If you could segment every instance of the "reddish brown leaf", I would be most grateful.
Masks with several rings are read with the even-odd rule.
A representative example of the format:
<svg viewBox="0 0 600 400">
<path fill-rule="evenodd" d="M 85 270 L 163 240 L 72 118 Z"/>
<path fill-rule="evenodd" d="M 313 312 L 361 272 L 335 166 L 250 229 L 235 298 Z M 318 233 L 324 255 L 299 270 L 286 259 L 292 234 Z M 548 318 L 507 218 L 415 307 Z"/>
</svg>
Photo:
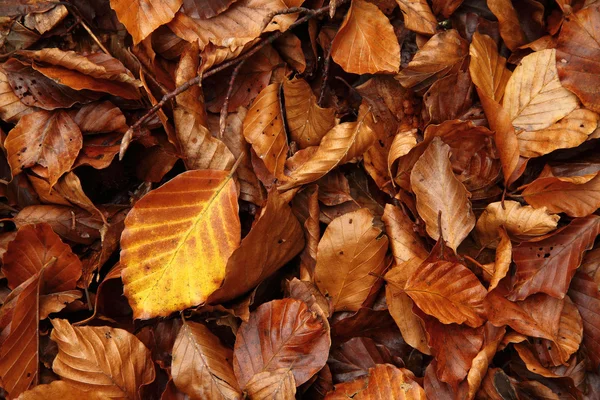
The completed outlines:
<svg viewBox="0 0 600 400">
<path fill-rule="evenodd" d="M 183 3 L 186 14 L 194 18 L 207 19 L 212 18 L 218 15 L 229 8 L 229 6 L 237 0 L 183 0 Z"/>
<path fill-rule="evenodd" d="M 507 47 L 514 51 L 520 46 L 526 43 L 526 39 L 525 34 L 521 28 L 517 14 L 510 0 L 488 0 L 487 4 L 490 9 L 498 19 L 500 28 L 500 33 Z"/>
<path fill-rule="evenodd" d="M 437 21 L 430 8 L 426 0 L 396 0 L 404 16 L 404 22 L 407 28 L 408 29 L 426 35 L 432 35 L 436 33 L 437 27 Z"/>
<path fill-rule="evenodd" d="M 583 344 L 587 350 L 587 354 L 596 369 L 600 363 L 600 294 L 598 290 L 598 285 L 586 274 L 579 272 L 574 277 L 569 291 L 569 295 L 580 312 L 583 323 Z"/>
<path fill-rule="evenodd" d="M 580 265 L 584 251 L 590 249 L 596 237 L 600 232 L 600 217 L 593 216 L 573 220 L 569 225 L 554 235 L 537 242 L 525 242 L 513 249 L 513 259 L 517 266 L 515 280 L 515 286 L 511 294 L 511 300 L 522 300 L 535 293 L 546 293 L 554 297 L 563 298 L 568 289 L 571 279 L 575 273 L 576 268 Z"/>
<path fill-rule="evenodd" d="M 476 31 L 473 36 L 473 40 L 470 46 L 470 50 L 471 60 L 469 66 L 469 70 L 474 83 L 482 93 L 496 102 L 500 102 L 504 94 L 505 88 L 511 73 L 506 67 L 506 59 L 498 54 L 497 46 L 493 39 Z"/>
<path fill-rule="evenodd" d="M 50 399 L 73 400 L 80 400 L 83 398 L 91 400 L 101 400 L 103 397 L 98 393 L 82 390 L 64 381 L 57 380 L 52 382 L 49 384 L 39 385 L 21 394 L 18 400 L 45 400 Z"/>
<path fill-rule="evenodd" d="M 379 345 L 370 338 L 355 337 L 337 347 L 330 352 L 328 363 L 335 382 L 347 382 L 368 375 L 370 368 L 374 367 L 378 364 L 393 363 L 393 359 L 388 349 L 384 345 Z"/>
<path fill-rule="evenodd" d="M 271 301 L 259 307 L 252 313 L 248 322 L 244 322 L 239 328 L 235 345 L 233 362 L 235 374 L 241 387 L 245 388 L 255 374 L 266 371 L 276 371 L 281 368 L 286 368 L 292 371 L 297 386 L 305 382 L 325 365 L 330 344 L 330 339 L 325 327 L 325 322 L 319 317 L 310 312 L 306 304 L 302 301 L 289 299 Z"/>
<path fill-rule="evenodd" d="M 159 4 L 154 3 L 149 0 L 135 0 L 131 1 L 121 0 L 110 0 L 110 6 L 115 12 L 121 23 L 126 27 L 128 32 L 132 35 L 135 44 L 139 43 L 158 27 L 171 21 L 177 11 L 183 3 L 183 0 L 169 0 Z"/>
<path fill-rule="evenodd" d="M 296 384 L 294 380 L 294 376 L 291 370 L 287 368 L 281 368 L 274 371 L 264 371 L 254 375 L 248 383 L 246 390 L 250 398 L 258 400 L 285 400 L 295 398 L 296 390 Z"/>
</svg>

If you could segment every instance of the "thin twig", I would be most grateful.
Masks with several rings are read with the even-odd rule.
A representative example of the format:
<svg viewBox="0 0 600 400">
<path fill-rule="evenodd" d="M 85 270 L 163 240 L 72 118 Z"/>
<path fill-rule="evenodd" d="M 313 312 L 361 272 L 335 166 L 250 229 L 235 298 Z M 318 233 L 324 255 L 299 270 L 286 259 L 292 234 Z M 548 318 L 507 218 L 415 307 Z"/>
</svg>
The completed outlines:
<svg viewBox="0 0 600 400">
<path fill-rule="evenodd" d="M 226 128 L 227 122 L 227 117 L 230 98 L 233 92 L 233 87 L 236 79 L 240 71 L 246 60 L 247 59 L 242 59 L 239 63 L 235 68 L 232 74 L 229 82 L 228 89 L 225 99 L 220 111 L 219 130 L 219 139 L 222 139 Z"/>
<path fill-rule="evenodd" d="M 320 89 L 320 93 L 319 98 L 317 103 L 319 107 L 323 107 L 323 101 L 324 101 L 327 84 L 329 73 L 331 57 L 330 51 L 328 51 L 324 61 L 323 70 L 323 78 Z"/>
<path fill-rule="evenodd" d="M 118 159 L 122 160 L 125 152 L 133 136 L 133 132 L 141 127 L 144 122 L 162 108 L 166 102 L 189 89 L 191 87 L 200 83 L 203 78 L 207 78 L 240 62 L 249 58 L 267 45 L 272 43 L 280 37 L 286 32 L 306 22 L 312 18 L 324 14 L 329 10 L 329 6 L 325 6 L 299 19 L 288 27 L 287 31 L 278 31 L 261 41 L 250 50 L 239 57 L 224 63 L 206 72 L 191 79 L 167 94 L 144 115 L 133 124 L 127 131 L 122 140 Z M 342 0 L 339 5 L 349 0 Z"/>
</svg>

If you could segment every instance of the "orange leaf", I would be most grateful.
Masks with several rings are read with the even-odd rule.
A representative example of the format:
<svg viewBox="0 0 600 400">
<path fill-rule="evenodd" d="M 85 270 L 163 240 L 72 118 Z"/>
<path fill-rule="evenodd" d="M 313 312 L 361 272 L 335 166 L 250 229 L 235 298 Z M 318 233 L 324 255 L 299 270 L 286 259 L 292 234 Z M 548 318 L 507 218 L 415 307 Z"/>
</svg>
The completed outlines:
<svg viewBox="0 0 600 400">
<path fill-rule="evenodd" d="M 583 344 L 587 350 L 588 356 L 592 362 L 594 368 L 598 368 L 600 361 L 600 294 L 598 290 L 598 285 L 586 274 L 579 272 L 574 276 L 569 292 L 569 294 L 580 313 L 583 324 Z"/>
<path fill-rule="evenodd" d="M 544 293 L 557 298 L 563 298 L 568 289 L 571 279 L 581 262 L 584 252 L 591 248 L 597 236 L 600 232 L 600 217 L 594 215 L 588 217 L 575 219 L 567 226 L 552 236 L 540 241 L 523 243 L 513 249 L 513 258 L 516 265 L 515 285 L 510 298 L 514 300 L 522 300 L 535 293 Z"/>
<path fill-rule="evenodd" d="M 172 312 L 203 303 L 222 283 L 228 258 L 239 245 L 240 237 L 237 196 L 235 184 L 228 172 L 211 170 L 189 171 L 179 175 L 159 188 L 149 193 L 136 203 L 125 220 L 125 228 L 121 237 L 121 262 L 124 268 L 123 273 L 124 291 L 134 311 L 134 318 L 149 318 L 168 315 Z"/>
<path fill-rule="evenodd" d="M 494 15 L 498 18 L 500 33 L 507 47 L 514 51 L 520 46 L 526 44 L 527 39 L 520 25 L 516 10 L 514 9 L 510 0 L 487 0 L 487 5 Z"/>
<path fill-rule="evenodd" d="M 484 299 L 487 292 L 473 273 L 463 265 L 446 261 L 438 261 L 436 262 L 426 262 L 421 265 L 406 282 L 405 291 L 422 311 L 437 318 L 443 324 L 455 323 L 460 324 L 464 323 L 471 327 L 481 326 L 484 322 Z"/>
<path fill-rule="evenodd" d="M 495 101 L 500 102 L 504 94 L 505 87 L 512 73 L 506 67 L 506 59 L 498 54 L 497 46 L 493 39 L 486 35 L 475 32 L 473 38 L 469 51 L 471 58 L 469 69 L 473 82 L 483 94 Z"/>
<path fill-rule="evenodd" d="M 416 258 L 422 261 L 427 258 L 428 253 L 421 238 L 414 229 L 414 224 L 407 215 L 403 212 L 401 208 L 390 204 L 386 204 L 382 219 L 385 225 L 387 235 L 390 239 L 390 246 L 397 265 L 399 266 L 403 263 Z"/>
<path fill-rule="evenodd" d="M 468 235 L 475 225 L 475 217 L 471 209 L 471 204 L 469 200 L 469 193 L 464 186 L 454 175 L 450 161 L 450 147 L 436 136 L 415 164 L 410 177 L 412 189 L 416 196 L 416 206 L 420 216 L 424 219 L 428 235 L 435 240 L 439 239 L 441 230 L 444 239 L 452 249 L 456 250 L 459 245 Z"/>
<path fill-rule="evenodd" d="M 260 372 L 253 376 L 249 382 L 248 382 L 246 390 L 251 399 L 260 400 L 286 400 L 295 398 L 296 390 L 296 384 L 294 380 L 294 376 L 291 370 L 286 368 L 281 368 L 274 371 L 266 371 Z"/>
<path fill-rule="evenodd" d="M 331 56 L 335 62 L 341 66 L 346 72 L 359 74 L 368 73 L 396 73 L 400 66 L 400 47 L 393 28 L 388 19 L 375 5 L 362 0 L 353 0 L 350 8 L 331 45 Z"/>
<path fill-rule="evenodd" d="M 64 381 L 57 380 L 47 384 L 39 385 L 34 388 L 23 393 L 21 395 L 18 399 L 21 400 L 46 400 L 50 399 L 73 400 L 80 400 L 84 398 L 88 400 L 102 400 L 103 398 L 100 394 L 83 390 L 71 385 Z"/>
<path fill-rule="evenodd" d="M 178 389 L 187 394 L 192 398 L 202 398 L 220 400 L 239 399 L 241 398 L 232 366 L 229 362 L 232 358 L 232 351 L 221 344 L 218 338 L 204 325 L 189 321 L 184 321 L 173 347 L 173 360 L 171 368 L 173 380 Z"/>
<path fill-rule="evenodd" d="M 437 20 L 433 14 L 426 0 L 396 0 L 403 14 L 405 24 L 407 29 L 426 35 L 432 35 L 436 33 L 437 29 Z"/>
<path fill-rule="evenodd" d="M 278 95 L 280 88 L 279 84 L 273 83 L 262 90 L 252 104 L 244 120 L 243 127 L 243 134 L 247 141 L 252 145 L 253 149 L 262 161 L 269 172 L 277 178 L 284 179 L 283 171 L 285 162 L 287 157 L 288 147 L 287 138 L 283 124 L 283 118 Z"/>
<path fill-rule="evenodd" d="M 14 289 L 46 267 L 42 294 L 50 294 L 75 289 L 77 281 L 81 275 L 82 265 L 78 257 L 72 253 L 70 246 L 62 242 L 58 235 L 54 233 L 50 225 L 43 223 L 35 225 L 27 225 L 19 229 L 14 240 L 8 244 L 8 248 L 3 257 L 2 271 L 8 279 L 9 286 Z"/>
<path fill-rule="evenodd" d="M 110 0 L 110 6 L 115 12 L 120 22 L 125 26 L 127 30 L 132 36 L 135 44 L 140 42 L 160 26 L 170 22 L 179 8 L 183 4 L 183 0 L 167 0 L 163 2 L 157 3 L 150 0 Z"/>
<path fill-rule="evenodd" d="M 315 272 L 315 281 L 320 290 L 332 297 L 334 311 L 345 310 L 354 311 L 359 309 L 361 305 L 366 299 L 371 289 L 386 266 L 385 257 L 388 246 L 388 240 L 386 236 L 381 237 L 381 230 L 372 226 L 373 217 L 368 209 L 363 208 L 356 211 L 345 214 L 333 220 L 327 228 L 318 246 L 317 261 Z"/>
<path fill-rule="evenodd" d="M 62 175 L 71 169 L 82 146 L 82 136 L 79 128 L 67 113 L 63 111 L 39 111 L 22 117 L 14 128 L 10 131 L 5 143 L 6 150 L 8 154 L 8 160 L 14 177 L 25 168 L 31 167 L 38 164 L 48 168 L 48 175 L 50 186 L 54 185 Z"/>
<path fill-rule="evenodd" d="M 109 398 L 119 398 L 138 399 L 140 387 L 153 381 L 155 377 L 155 372 L 149 350 L 133 335 L 125 330 L 107 327 L 73 327 L 68 321 L 60 319 L 52 319 L 53 329 L 50 338 L 58 344 L 58 353 L 52 365 L 53 371 L 63 379 L 79 389 L 96 393 Z"/>
<path fill-rule="evenodd" d="M 233 362 L 235 374 L 241 387 L 246 388 L 254 375 L 265 371 L 273 372 L 283 367 L 292 371 L 297 387 L 307 381 L 325 365 L 331 343 L 324 321 L 319 316 L 312 313 L 304 302 L 292 299 L 285 299 L 271 301 L 260 306 L 252 313 L 248 322 L 243 322 L 238 331 L 234 351 L 234 358 Z"/>
</svg>

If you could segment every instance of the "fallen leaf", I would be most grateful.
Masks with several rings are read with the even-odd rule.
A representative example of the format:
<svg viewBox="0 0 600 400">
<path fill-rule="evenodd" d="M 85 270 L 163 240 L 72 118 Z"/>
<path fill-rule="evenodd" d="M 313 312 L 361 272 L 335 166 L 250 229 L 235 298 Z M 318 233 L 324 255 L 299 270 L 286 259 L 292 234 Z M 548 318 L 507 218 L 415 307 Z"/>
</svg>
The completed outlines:
<svg viewBox="0 0 600 400">
<path fill-rule="evenodd" d="M 291 139 L 297 143 L 300 148 L 319 145 L 324 135 L 335 126 L 335 116 L 334 109 L 330 108 L 323 108 L 318 105 L 316 97 L 313 93 L 308 83 L 304 79 L 295 78 L 291 80 L 285 80 L 283 84 L 283 89 L 285 100 L 286 119 L 290 133 Z"/>
<path fill-rule="evenodd" d="M 523 206 L 518 202 L 511 200 L 505 200 L 503 204 L 500 202 L 489 203 L 477 221 L 476 228 L 477 235 L 481 244 L 491 248 L 495 248 L 498 235 L 498 227 L 503 226 L 510 235 L 527 238 L 544 235 L 556 229 L 560 216 L 548 213 L 546 207 L 536 208 L 529 206 Z"/>
<path fill-rule="evenodd" d="M 120 0 L 110 0 L 110 6 L 115 12 L 120 22 L 125 26 L 127 30 L 132 36 L 135 44 L 139 43 L 160 26 L 171 21 L 183 3 L 183 0 L 168 0 L 164 3 L 156 4 L 149 0 L 136 0 L 132 1 Z"/>
<path fill-rule="evenodd" d="M 404 290 L 422 311 L 437 318 L 443 324 L 465 324 L 474 328 L 481 326 L 484 322 L 485 311 L 484 302 L 487 292 L 473 273 L 462 264 L 446 261 L 428 262 L 426 261 L 410 276 L 406 283 Z"/>
<path fill-rule="evenodd" d="M 554 48 L 533 53 L 523 58 L 508 81 L 503 99 L 503 108 L 507 111 L 514 126 L 529 131 L 547 128 L 567 115 L 577 107 L 578 103 L 576 96 L 561 86 L 557 73 Z"/>
<path fill-rule="evenodd" d="M 510 0 L 488 0 L 487 5 L 492 12 L 498 19 L 500 33 L 504 42 L 509 49 L 515 51 L 520 46 L 526 44 L 526 37 L 520 25 L 517 13 Z"/>
<path fill-rule="evenodd" d="M 283 171 L 288 151 L 287 137 L 284 128 L 284 123 L 278 94 L 280 90 L 280 85 L 275 83 L 268 86 L 261 91 L 252 104 L 244 120 L 243 127 L 243 133 L 245 138 L 262 161 L 269 172 L 277 178 L 284 179 Z"/>
<path fill-rule="evenodd" d="M 173 380 L 178 389 L 187 394 L 192 398 L 229 399 L 240 399 L 241 397 L 233 371 L 233 367 L 229 362 L 232 358 L 232 351 L 221 344 L 218 338 L 204 325 L 189 321 L 184 321 L 173 347 L 173 360 L 171 368 Z"/>
<path fill-rule="evenodd" d="M 102 396 L 98 393 L 85 391 L 71 385 L 64 381 L 57 380 L 47 384 L 39 385 L 34 388 L 22 393 L 18 398 L 20 400 L 45 400 L 53 398 L 59 398 L 63 400 L 79 400 L 83 398 L 91 400 L 101 400 Z"/>
<path fill-rule="evenodd" d="M 228 258 L 239 245 L 240 235 L 240 226 L 235 185 L 227 171 L 200 170 L 185 172 L 148 194 L 136 203 L 125 220 L 125 227 L 121 239 L 121 263 L 124 268 L 123 272 L 124 292 L 133 308 L 135 317 L 145 319 L 160 315 L 167 316 L 172 312 L 203 303 L 222 283 Z M 210 241 L 204 240 L 207 230 L 212 233 Z M 153 235 L 160 235 L 161 239 L 157 241 Z"/>
<path fill-rule="evenodd" d="M 295 398 L 296 390 L 296 384 L 294 380 L 294 376 L 291 370 L 286 368 L 281 368 L 274 371 L 265 371 L 255 374 L 248 383 L 246 389 L 250 398 L 258 400 L 285 400 Z"/>
<path fill-rule="evenodd" d="M 597 76 L 596 72 L 600 66 L 597 61 L 600 54 L 600 48 L 599 41 L 600 35 L 597 27 L 599 18 L 598 13 L 600 5 L 593 4 L 574 13 L 570 13 L 563 24 L 558 39 L 556 50 L 556 63 L 561 84 L 567 89 L 576 94 L 579 99 L 586 107 L 595 112 L 600 112 L 600 102 L 594 89 L 597 85 Z"/>
<path fill-rule="evenodd" d="M 152 382 L 155 377 L 154 365 L 151 360 L 149 350 L 133 335 L 124 330 L 107 327 L 73 327 L 68 321 L 60 319 L 52 319 L 53 328 L 50 338 L 58 344 L 58 353 L 52 365 L 52 370 L 65 381 L 79 389 L 96 393 L 105 397 L 120 399 L 138 399 L 140 386 Z"/>
<path fill-rule="evenodd" d="M 597 284 L 587 275 L 578 271 L 574 277 L 569 291 L 569 295 L 580 312 L 583 324 L 583 344 L 587 350 L 588 356 L 593 364 L 596 369 L 600 363 L 600 333 L 600 312 L 598 312 L 600 304 L 600 296 Z"/>
<path fill-rule="evenodd" d="M 8 159 L 13 175 L 17 175 L 25 168 L 31 167 L 37 164 L 48 168 L 50 185 L 53 186 L 64 173 L 68 172 L 74 163 L 82 146 L 82 136 L 79 128 L 67 113 L 63 111 L 39 111 L 22 117 L 15 127 L 10 132 L 5 144 L 8 155 Z"/>
<path fill-rule="evenodd" d="M 36 110 L 22 103 L 12 89 L 7 76 L 3 69 L 0 66 L 0 118 L 5 121 L 13 123 L 17 123 L 21 117 Z"/>
<path fill-rule="evenodd" d="M 420 216 L 425 220 L 427 232 L 432 239 L 438 240 L 441 234 L 450 247 L 455 250 L 469 233 L 475 225 L 475 217 L 471 209 L 471 204 L 469 200 L 469 193 L 464 186 L 453 174 L 449 157 L 451 148 L 436 136 L 431 142 L 423 154 L 415 164 L 410 177 L 412 189 L 417 197 L 416 206 Z"/>
<path fill-rule="evenodd" d="M 535 293 L 546 293 L 552 297 L 563 298 L 568 289 L 571 279 L 581 262 L 584 251 L 591 248 L 596 237 L 600 232 L 600 218 L 596 216 L 574 219 L 568 226 L 549 237 L 540 241 L 523 243 L 513 249 L 513 258 L 516 265 L 515 286 L 511 295 L 511 300 L 522 300 Z"/>
<path fill-rule="evenodd" d="M 433 14 L 426 0 L 396 0 L 403 14 L 406 27 L 408 29 L 424 35 L 434 35 L 437 30 L 437 20 Z"/>
<path fill-rule="evenodd" d="M 400 66 L 400 48 L 392 26 L 387 18 L 376 5 L 362 0 L 353 0 L 349 9 L 332 43 L 330 53 L 333 60 L 343 68 L 346 72 L 359 74 L 368 73 L 397 73 Z"/>
<path fill-rule="evenodd" d="M 512 73 L 506 67 L 506 59 L 499 55 L 496 43 L 492 38 L 479 32 L 475 32 L 469 49 L 469 53 L 471 57 L 469 68 L 470 74 L 474 84 L 478 87 L 481 92 L 496 102 L 500 102 L 504 94 L 505 88 Z"/>
<path fill-rule="evenodd" d="M 235 374 L 241 387 L 246 388 L 256 374 L 267 371 L 273 372 L 283 368 L 289 369 L 293 375 L 297 387 L 307 381 L 325 365 L 331 341 L 325 327 L 325 322 L 318 316 L 312 313 L 304 302 L 292 299 L 284 299 L 271 301 L 260 306 L 252 313 L 248 322 L 243 322 L 239 328 L 234 350 L 233 366 Z M 311 354 L 310 358 L 305 356 Z"/>
<path fill-rule="evenodd" d="M 365 388 L 349 398 L 360 400 L 392 399 L 405 400 L 412 399 L 419 400 L 426 400 L 424 389 L 416 382 L 414 375 L 409 370 L 402 368 L 397 368 L 389 364 L 379 364 L 369 370 L 369 374 Z"/>
<path fill-rule="evenodd" d="M 381 230 L 372 226 L 373 215 L 365 208 L 345 214 L 333 220 L 326 229 L 318 247 L 315 271 L 315 281 L 321 291 L 328 294 L 333 300 L 333 306 L 335 311 L 345 310 L 354 311 L 358 310 L 367 297 L 372 287 L 378 279 L 377 275 L 382 274 L 386 266 L 385 255 L 388 245 L 388 240 L 386 236 L 381 236 Z"/>
<path fill-rule="evenodd" d="M 229 8 L 236 0 L 184 0 L 183 3 L 187 14 L 194 18 L 209 19 L 214 17 L 220 14 Z"/>
</svg>

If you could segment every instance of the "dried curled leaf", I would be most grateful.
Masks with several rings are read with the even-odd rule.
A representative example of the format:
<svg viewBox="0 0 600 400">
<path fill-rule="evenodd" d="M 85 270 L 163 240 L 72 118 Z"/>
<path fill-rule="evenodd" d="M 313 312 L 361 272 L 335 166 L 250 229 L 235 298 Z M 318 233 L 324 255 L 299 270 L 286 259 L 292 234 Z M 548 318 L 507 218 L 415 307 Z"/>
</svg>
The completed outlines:
<svg viewBox="0 0 600 400">
<path fill-rule="evenodd" d="M 521 237 L 531 237 L 543 235 L 555 229 L 561 216 L 548 213 L 545 207 L 535 209 L 530 206 L 523 206 L 518 202 L 511 200 L 505 200 L 503 204 L 500 202 L 489 203 L 479 218 L 476 225 L 476 230 L 480 243 L 485 245 L 491 248 L 495 248 L 498 228 L 502 225 L 510 235 Z"/>
<path fill-rule="evenodd" d="M 469 50 L 471 58 L 469 66 L 470 74 L 474 84 L 486 95 L 495 101 L 500 102 L 504 94 L 506 85 L 512 73 L 506 67 L 506 59 L 499 55 L 496 43 L 493 39 L 486 35 L 475 32 Z"/>
<path fill-rule="evenodd" d="M 577 97 L 562 86 L 557 74 L 554 48 L 533 53 L 523 58 L 521 62 L 511 76 L 506 86 L 503 102 L 503 107 L 507 111 L 514 126 L 529 131 L 547 128 L 574 110 L 578 104 Z"/>
<path fill-rule="evenodd" d="M 387 18 L 376 5 L 362 0 L 353 0 L 344 20 L 337 33 L 331 45 L 331 56 L 335 62 L 341 66 L 346 72 L 359 74 L 368 73 L 397 73 L 400 66 L 400 47 L 392 26 Z"/>
<path fill-rule="evenodd" d="M 436 33 L 437 29 L 437 20 L 433 14 L 426 0 L 396 0 L 403 14 L 406 28 L 415 32 L 427 35 L 432 35 Z"/>
<path fill-rule="evenodd" d="M 322 292 L 328 294 L 333 300 L 333 306 L 335 311 L 345 310 L 350 311 L 357 311 L 369 294 L 372 287 L 385 268 L 385 256 L 388 245 L 388 240 L 386 236 L 381 236 L 381 230 L 371 225 L 373 217 L 369 209 L 363 208 L 356 211 L 345 214 L 333 220 L 327 228 L 318 246 L 315 279 L 317 285 Z"/>
<path fill-rule="evenodd" d="M 115 12 L 120 22 L 125 26 L 127 30 L 132 36 L 135 44 L 139 43 L 160 26 L 171 21 L 183 3 L 183 0 L 168 0 L 159 2 L 155 2 L 150 0 L 110 0 L 110 6 Z"/>
<path fill-rule="evenodd" d="M 454 175 L 450 161 L 450 147 L 444 143 L 439 137 L 435 137 L 431 142 L 423 154 L 416 163 L 411 173 L 411 185 L 416 197 L 416 207 L 426 224 L 427 232 L 431 238 L 438 240 L 441 232 L 445 240 L 454 251 L 475 226 L 475 217 L 471 209 L 471 204 L 469 200 L 469 193 L 464 186 Z"/>
<path fill-rule="evenodd" d="M 167 316 L 172 312 L 203 303 L 222 283 L 228 258 L 238 246 L 240 241 L 240 226 L 235 184 L 228 171 L 198 170 L 181 174 L 159 188 L 149 193 L 136 203 L 125 220 L 125 228 L 121 237 L 121 263 L 124 267 L 123 274 L 124 291 L 134 311 L 134 317 L 146 319 L 158 316 Z"/>
</svg>

